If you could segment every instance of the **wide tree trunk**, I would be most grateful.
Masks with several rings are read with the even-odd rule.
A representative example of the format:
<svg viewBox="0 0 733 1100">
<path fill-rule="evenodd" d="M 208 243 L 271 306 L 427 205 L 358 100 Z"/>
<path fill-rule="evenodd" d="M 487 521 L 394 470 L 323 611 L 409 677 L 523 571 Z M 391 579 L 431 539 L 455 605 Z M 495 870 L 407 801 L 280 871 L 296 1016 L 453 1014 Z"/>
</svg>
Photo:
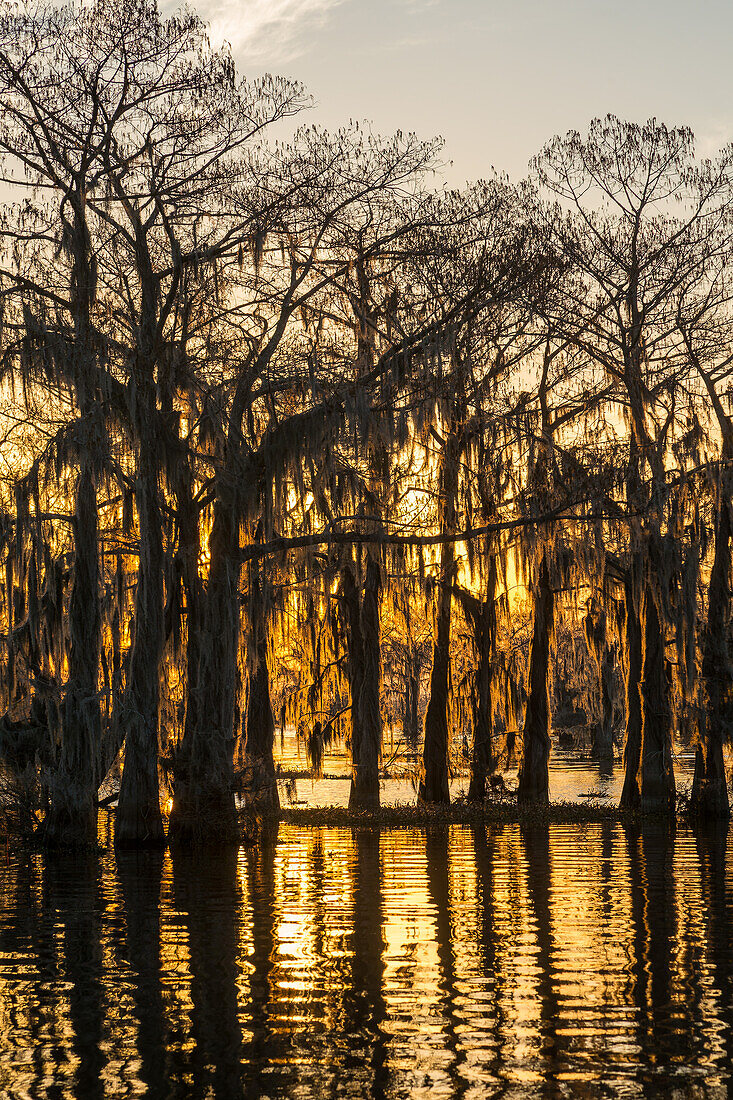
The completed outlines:
<svg viewBox="0 0 733 1100">
<path fill-rule="evenodd" d="M 77 481 L 74 528 L 74 566 L 69 615 L 70 648 L 69 657 L 69 674 L 62 706 L 62 734 L 58 760 L 49 784 L 50 808 L 39 829 L 39 839 L 45 844 L 92 845 L 97 842 L 97 798 L 100 781 L 101 725 L 99 701 L 99 667 L 101 644 L 101 617 L 99 593 L 99 559 L 96 484 L 91 451 L 89 446 L 83 457 Z"/>
<path fill-rule="evenodd" d="M 625 695 L 626 699 L 626 726 L 624 752 L 624 782 L 620 803 L 622 808 L 634 810 L 640 806 L 641 796 L 639 777 L 642 739 L 642 713 L 640 689 L 642 673 L 642 629 L 636 601 L 636 589 L 633 573 L 626 577 L 624 601 L 624 640 L 626 655 Z"/>
<path fill-rule="evenodd" d="M 91 264 L 89 231 L 86 220 L 85 185 L 80 179 L 78 189 L 70 195 L 72 209 L 73 301 L 74 340 L 69 367 L 75 388 L 80 430 L 85 434 L 79 441 L 80 466 L 75 491 L 73 582 L 69 610 L 70 645 L 68 675 L 61 712 L 61 743 L 54 773 L 49 778 L 50 808 L 39 830 L 39 839 L 46 844 L 83 845 L 97 843 L 97 798 L 101 775 L 101 721 L 99 699 L 99 675 L 102 631 L 96 466 L 104 432 L 97 396 L 97 359 L 91 319 L 95 281 Z"/>
<path fill-rule="evenodd" d="M 249 592 L 250 627 L 255 649 L 254 666 L 250 670 L 248 700 L 242 739 L 242 770 L 244 782 L 240 789 L 244 797 L 245 809 L 257 815 L 274 815 L 280 810 L 273 750 L 275 725 L 271 702 L 269 674 L 267 660 L 267 630 L 268 618 L 265 594 L 265 585 L 257 565 L 253 565 Z"/>
<path fill-rule="evenodd" d="M 474 735 L 472 751 L 471 770 L 468 797 L 469 801 L 482 801 L 486 793 L 486 779 L 493 770 L 492 718 L 491 707 L 491 653 L 487 646 L 480 654 L 476 688 L 477 692 L 474 719 Z"/>
<path fill-rule="evenodd" d="M 192 628 L 199 630 L 199 637 L 193 639 L 198 657 L 198 672 L 194 685 L 189 684 L 189 699 L 183 736 L 174 771 L 174 794 L 169 826 L 169 839 L 174 843 L 235 838 L 238 832 L 234 792 L 233 754 L 237 659 L 240 629 L 239 604 L 239 526 L 237 518 L 218 500 L 209 541 L 210 571 L 198 622 L 189 623 L 189 646 Z"/>
<path fill-rule="evenodd" d="M 702 667 L 705 709 L 697 751 L 691 801 L 691 813 L 700 820 L 728 819 L 730 812 L 723 748 L 728 731 L 733 700 L 733 670 L 731 666 L 728 638 L 730 626 L 730 553 L 731 531 L 730 474 L 726 469 L 721 480 L 721 491 L 716 528 L 715 550 L 708 591 L 708 614 L 703 647 L 703 663 Z"/>
<path fill-rule="evenodd" d="M 639 690 L 641 709 L 641 745 L 638 771 L 640 783 L 639 803 L 644 810 L 675 812 L 675 790 L 671 751 L 672 722 L 665 663 L 666 645 L 662 560 L 661 517 L 657 504 L 666 480 L 659 439 L 652 439 L 648 430 L 644 391 L 645 350 L 642 316 L 636 296 L 637 288 L 635 282 L 628 303 L 632 319 L 626 352 L 625 377 L 632 427 L 627 475 L 627 502 L 633 509 L 647 513 L 645 534 L 632 533 L 632 586 L 635 605 L 641 595 L 641 612 L 640 616 L 642 648 Z M 625 784 L 622 805 L 634 806 L 635 793 L 632 789 L 627 793 Z M 649 467 L 651 482 L 646 487 L 641 473 L 643 465 Z M 634 762 L 632 754 L 627 765 L 627 781 Z M 633 719 L 629 712 L 627 724 Z"/>
<path fill-rule="evenodd" d="M 351 695 L 352 753 L 352 773 L 349 803 L 350 808 L 365 809 L 378 809 L 380 802 L 379 779 L 379 755 L 381 750 L 382 732 L 380 701 L 381 678 L 380 623 L 379 603 L 381 591 L 381 573 L 379 561 L 369 553 L 367 560 L 363 597 L 357 584 L 352 563 L 346 566 L 342 574 L 342 589 L 348 627 L 348 671 Z"/>
<path fill-rule="evenodd" d="M 122 715 L 125 755 L 116 819 L 115 844 L 156 844 L 165 841 L 161 814 L 158 766 L 159 750 L 160 669 L 165 643 L 164 618 L 164 559 L 159 501 L 158 468 L 153 418 L 144 418 L 139 430 L 139 462 L 136 483 L 136 497 L 139 525 L 139 559 L 135 603 L 135 627 Z M 155 408 L 152 384 L 138 387 L 139 400 L 147 400 L 147 410 Z"/>
<path fill-rule="evenodd" d="M 240 582 L 241 576 L 240 525 L 262 497 L 268 469 L 271 475 L 270 456 L 278 451 L 277 430 L 267 433 L 258 451 L 244 462 L 241 445 L 242 423 L 249 398 L 252 379 L 265 370 L 285 326 L 288 314 L 284 312 L 253 373 L 240 378 L 230 414 L 226 461 L 217 478 L 217 495 L 209 544 L 210 561 L 208 582 L 202 594 L 199 620 L 198 669 L 193 704 L 189 697 L 184 733 L 177 756 L 174 774 L 174 795 L 168 835 L 172 842 L 231 840 L 239 836 L 234 790 L 235 721 L 237 692 L 237 664 L 240 642 Z M 308 430 L 320 430 L 311 424 Z"/>
<path fill-rule="evenodd" d="M 417 748 L 420 733 L 419 724 L 419 707 L 420 673 L 419 658 L 412 648 L 411 642 L 408 641 L 405 663 L 404 701 L 403 720 L 403 736 L 407 745 L 413 749 Z"/>
<path fill-rule="evenodd" d="M 199 512 L 194 500 L 192 475 L 190 469 L 186 469 L 178 494 L 179 554 L 186 604 L 186 714 L 184 724 L 184 731 L 197 728 L 201 720 L 202 706 L 202 656 L 201 649 L 204 638 L 203 619 L 205 610 L 204 599 L 204 589 L 199 571 L 199 560 L 201 549 L 199 522 Z"/>
<path fill-rule="evenodd" d="M 363 642 L 361 624 L 361 601 L 353 559 L 342 568 L 340 591 L 345 620 L 347 645 L 346 668 L 350 692 L 351 748 L 352 776 L 350 789 L 353 790 L 355 783 L 355 774 L 360 756 L 360 743 L 361 731 L 360 710 L 361 690 L 364 674 L 364 665 Z"/>
<path fill-rule="evenodd" d="M 614 757 L 613 730 L 613 678 L 615 662 L 613 648 L 605 646 L 599 662 L 599 684 L 601 700 L 601 712 L 599 721 L 596 726 L 592 749 L 592 756 L 601 762 L 612 762 Z"/>
<path fill-rule="evenodd" d="M 554 625 L 554 594 L 551 587 L 547 561 L 543 555 L 534 598 L 533 632 L 530 650 L 528 699 L 526 707 L 522 741 L 522 756 L 518 776 L 518 800 L 523 803 L 544 804 L 549 803 L 549 779 L 550 733 L 551 720 L 549 690 L 549 668 L 550 648 Z"/>
<path fill-rule="evenodd" d="M 664 621 L 660 610 L 657 584 L 650 580 L 645 585 L 643 609 L 642 706 L 641 792 L 641 809 L 647 811 L 663 811 L 674 813 L 676 805 L 676 796 L 672 754 L 672 720 L 665 663 L 666 650 Z M 650 563 L 655 566 L 657 548 L 653 548 Z"/>
<path fill-rule="evenodd" d="M 496 613 L 495 606 L 497 582 L 496 554 L 491 555 L 486 599 L 482 601 L 476 600 L 471 616 L 473 624 L 478 661 L 475 690 L 474 730 L 470 779 L 468 797 L 470 801 L 482 801 L 485 797 L 487 776 L 494 772 L 495 762 L 493 739 L 493 715 L 491 691 L 492 672 L 496 634 Z"/>
<path fill-rule="evenodd" d="M 455 570 L 455 547 L 452 541 L 446 541 L 441 545 L 440 564 L 440 589 L 435 627 L 429 699 L 425 716 L 423 755 L 420 782 L 418 790 L 418 802 L 430 804 L 446 804 L 450 802 L 449 779 L 449 699 L 452 595 Z M 462 435 L 455 423 L 451 422 L 443 451 L 441 462 L 441 494 L 439 510 L 440 531 L 449 536 L 455 531 L 459 457 L 462 440 Z"/>
<path fill-rule="evenodd" d="M 441 572 L 443 580 L 439 600 L 430 684 L 430 693 L 425 718 L 422 771 L 418 794 L 418 802 L 430 804 L 446 804 L 450 802 L 449 781 L 449 729 L 448 725 L 449 701 L 453 550 L 452 544 L 446 544 L 441 555 Z"/>
<path fill-rule="evenodd" d="M 613 701 L 612 692 L 613 670 L 613 655 L 606 638 L 606 614 L 604 609 L 595 604 L 589 609 L 584 621 L 585 633 L 588 648 L 596 668 L 599 706 L 594 730 L 591 756 L 601 762 L 613 760 Z"/>
<path fill-rule="evenodd" d="M 379 778 L 379 761 L 382 739 L 382 727 L 380 703 L 381 678 L 380 624 L 381 571 L 379 561 L 370 553 L 367 559 L 365 581 L 361 610 L 361 627 L 363 651 L 363 666 L 359 705 L 360 732 L 358 762 L 353 772 L 349 804 L 351 808 L 365 808 L 378 809 L 380 801 Z"/>
<path fill-rule="evenodd" d="M 230 415 L 227 460 L 217 480 L 217 496 L 209 539 L 210 567 L 199 619 L 198 668 L 194 706 L 189 699 L 183 739 L 177 755 L 174 777 L 174 795 L 168 835 L 173 842 L 232 840 L 239 836 L 235 796 L 234 762 L 237 685 L 237 663 L 240 641 L 240 526 L 246 502 L 240 489 L 243 485 L 251 505 L 263 488 L 264 464 L 255 456 L 247 473 L 243 472 L 240 442 L 243 416 L 249 393 L 247 378 L 241 378 Z M 259 366 L 264 369 L 275 344 L 271 342 Z"/>
</svg>

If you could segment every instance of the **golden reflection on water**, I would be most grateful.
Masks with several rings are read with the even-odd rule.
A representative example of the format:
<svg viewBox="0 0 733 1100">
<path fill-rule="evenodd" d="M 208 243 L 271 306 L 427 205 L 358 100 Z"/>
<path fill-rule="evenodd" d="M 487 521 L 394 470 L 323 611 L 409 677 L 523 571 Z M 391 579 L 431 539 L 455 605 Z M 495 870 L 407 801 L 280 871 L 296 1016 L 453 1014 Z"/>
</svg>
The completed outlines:
<svg viewBox="0 0 733 1100">
<path fill-rule="evenodd" d="M 304 1097 L 726 1096 L 733 1077 L 732 875 L 724 836 L 673 835 L 658 826 L 632 833 L 610 823 L 580 827 L 407 830 L 371 831 L 283 826 L 260 847 L 221 854 L 106 853 L 98 857 L 15 852 L 0 867 L 0 1097 Z"/>
</svg>

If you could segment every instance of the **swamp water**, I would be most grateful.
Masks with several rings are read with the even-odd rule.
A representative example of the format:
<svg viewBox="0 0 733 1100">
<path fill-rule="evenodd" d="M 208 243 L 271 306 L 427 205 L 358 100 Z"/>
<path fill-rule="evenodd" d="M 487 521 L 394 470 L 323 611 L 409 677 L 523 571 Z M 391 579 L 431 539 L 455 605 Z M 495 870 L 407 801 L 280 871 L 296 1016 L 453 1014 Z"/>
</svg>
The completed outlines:
<svg viewBox="0 0 733 1100">
<path fill-rule="evenodd" d="M 104 851 L 97 856 L 51 855 L 14 848 L 0 854 L 0 1097 L 304 1098 L 360 1097 L 724 1096 L 733 1090 L 733 838 L 648 826 L 637 832 L 606 822 L 577 826 L 365 830 L 282 826 L 263 846 L 220 855 Z"/>
</svg>

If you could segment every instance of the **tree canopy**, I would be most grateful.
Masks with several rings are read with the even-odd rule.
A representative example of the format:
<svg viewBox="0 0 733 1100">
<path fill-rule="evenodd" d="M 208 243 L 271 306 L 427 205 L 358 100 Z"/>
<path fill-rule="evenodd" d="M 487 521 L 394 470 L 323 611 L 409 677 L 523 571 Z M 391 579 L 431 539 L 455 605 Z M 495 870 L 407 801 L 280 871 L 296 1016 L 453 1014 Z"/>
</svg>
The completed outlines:
<svg viewBox="0 0 733 1100">
<path fill-rule="evenodd" d="M 517 763 L 519 800 L 546 803 L 552 731 L 569 707 L 585 711 L 593 754 L 607 760 L 623 744 L 626 806 L 675 812 L 674 749 L 680 741 L 697 747 L 693 808 L 700 815 L 728 816 L 724 749 L 730 737 L 731 375 L 731 148 L 701 160 L 689 129 L 605 118 L 549 142 L 519 185 L 497 175 L 455 191 L 440 186 L 441 143 L 405 132 L 383 137 L 356 123 L 331 134 L 312 123 L 305 89 L 282 78 L 241 79 L 226 47 L 212 47 L 203 21 L 188 9 L 165 18 L 153 0 L 4 4 L 0 9 L 0 146 L 4 192 L 0 286 L 1 427 L 0 749 L 17 813 L 48 843 L 93 841 L 101 788 L 118 774 L 117 843 L 178 842 L 237 835 L 241 816 L 277 812 L 276 727 L 301 729 L 316 770 L 334 739 L 351 749 L 353 807 L 377 807 L 386 729 L 419 758 L 418 799 L 446 803 L 461 754 L 470 774 L 469 797 L 484 799 L 492 774 Z"/>
</svg>

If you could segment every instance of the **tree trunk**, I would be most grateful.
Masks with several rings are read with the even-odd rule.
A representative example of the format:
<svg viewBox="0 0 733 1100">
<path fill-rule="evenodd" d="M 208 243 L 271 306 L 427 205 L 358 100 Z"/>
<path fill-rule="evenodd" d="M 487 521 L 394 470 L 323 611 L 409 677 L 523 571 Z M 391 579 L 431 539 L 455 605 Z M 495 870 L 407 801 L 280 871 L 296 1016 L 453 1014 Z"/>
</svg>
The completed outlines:
<svg viewBox="0 0 733 1100">
<path fill-rule="evenodd" d="M 381 676 L 380 621 L 379 603 L 381 588 L 381 574 L 379 561 L 369 553 L 367 560 L 364 592 L 360 612 L 360 624 L 362 663 L 358 702 L 359 735 L 356 741 L 357 753 L 354 758 L 349 804 L 350 808 L 363 808 L 378 809 L 380 802 L 379 777 L 379 755 L 381 750 L 382 732 L 380 701 Z"/>
<path fill-rule="evenodd" d="M 430 804 L 446 804 L 450 802 L 449 779 L 449 730 L 448 726 L 452 595 L 455 567 L 455 548 L 453 542 L 444 542 L 441 547 L 440 564 L 440 594 L 435 629 L 429 699 L 425 717 L 423 756 L 420 782 L 418 792 L 418 802 Z M 439 515 L 441 533 L 455 531 L 458 484 L 458 462 L 462 436 L 455 423 L 451 422 L 442 455 L 441 466 L 441 492 Z"/>
<path fill-rule="evenodd" d="M 97 361 L 91 319 L 94 279 L 91 266 L 89 233 L 86 219 L 84 182 L 80 179 L 78 189 L 70 195 L 73 212 L 73 295 L 74 338 L 71 367 L 83 437 L 80 441 L 80 467 L 77 480 L 73 530 L 74 548 L 74 570 L 69 612 L 70 647 L 68 677 L 62 705 L 60 755 L 49 783 L 51 805 L 39 830 L 39 839 L 45 844 L 84 845 L 97 843 L 97 798 L 101 775 L 101 721 L 99 701 L 99 673 L 102 625 L 100 586 L 98 519 L 95 468 L 104 431 L 97 399 L 96 378 Z"/>
<path fill-rule="evenodd" d="M 199 571 L 200 542 L 199 513 L 194 501 L 191 471 L 187 468 L 184 481 L 178 496 L 179 551 L 186 604 L 186 712 L 183 737 L 189 728 L 198 728 L 202 714 L 202 657 L 201 648 L 203 641 L 204 590 Z"/>
<path fill-rule="evenodd" d="M 518 777 L 518 801 L 524 803 L 547 804 L 549 800 L 550 711 L 549 690 L 549 667 L 550 647 L 554 623 L 554 594 L 551 587 L 547 562 L 543 555 L 534 602 L 534 620 L 529 662 L 529 684 L 522 743 L 522 757 Z"/>
<path fill-rule="evenodd" d="M 356 581 L 354 564 L 352 559 L 341 570 L 341 597 L 343 602 L 347 641 L 347 659 L 346 666 L 350 692 L 351 746 L 352 773 L 351 790 L 355 787 L 355 775 L 360 757 L 360 742 L 361 732 L 360 709 L 361 691 L 364 675 L 364 660 L 361 624 L 361 603 L 358 585 Z"/>
<path fill-rule="evenodd" d="M 632 532 L 633 601 L 641 595 L 640 629 L 642 644 L 639 690 L 641 714 L 640 763 L 637 770 L 640 780 L 639 803 L 644 810 L 666 810 L 675 812 L 675 792 L 671 753 L 671 720 L 665 664 L 665 637 L 664 602 L 661 581 L 661 519 L 657 502 L 665 482 L 665 472 L 659 442 L 650 437 L 647 427 L 643 374 L 645 356 L 642 317 L 637 298 L 636 275 L 629 293 L 628 304 L 632 319 L 626 353 L 624 379 L 628 395 L 632 429 L 626 482 L 627 501 L 630 507 L 647 514 L 643 543 L 636 532 Z M 632 784 L 628 792 L 625 782 L 621 805 L 634 806 L 636 795 Z M 633 686 L 628 701 L 627 728 L 635 720 Z M 627 782 L 634 762 L 635 745 L 628 745 Z M 642 464 L 650 467 L 651 483 L 645 487 L 641 474 Z M 629 654 L 629 675 L 633 661 Z"/>
<path fill-rule="evenodd" d="M 50 781 L 50 808 L 39 830 L 39 839 L 45 844 L 94 845 L 97 840 L 97 798 L 100 781 L 101 724 L 98 691 L 99 666 L 101 643 L 101 617 L 99 595 L 98 519 L 95 478 L 90 447 L 83 456 L 77 482 L 74 528 L 74 570 L 69 613 L 70 640 L 69 675 L 62 706 L 62 733 L 59 758 Z"/>
<path fill-rule="evenodd" d="M 413 651 L 411 641 L 408 640 L 405 664 L 405 671 L 403 727 L 403 734 L 406 744 L 416 750 L 419 740 L 419 705 L 420 671 L 418 655 Z"/>
<path fill-rule="evenodd" d="M 158 765 L 159 741 L 160 665 L 164 648 L 164 559 L 158 493 L 158 474 L 154 424 L 145 418 L 140 426 L 138 475 L 136 482 L 136 496 L 139 524 L 139 560 L 135 602 L 135 629 L 124 701 L 122 719 L 125 744 L 125 756 L 115 827 L 115 844 L 157 844 L 165 841 L 160 806 Z M 155 407 L 151 384 L 139 387 L 139 400 L 148 402 L 147 409 Z"/>
<path fill-rule="evenodd" d="M 169 827 L 169 839 L 174 843 L 235 838 L 238 832 L 234 793 L 233 757 L 237 654 L 239 642 L 239 526 L 237 518 L 218 500 L 209 541 L 210 571 L 197 626 L 200 633 L 198 640 L 194 639 L 198 654 L 198 672 L 192 696 L 190 686 L 184 733 L 174 772 L 174 795 Z M 191 642 L 191 626 L 189 622 L 189 646 Z"/>
<path fill-rule="evenodd" d="M 379 757 L 382 733 L 380 703 L 381 669 L 379 603 L 381 587 L 380 563 L 370 554 L 367 561 L 364 593 L 362 598 L 356 581 L 353 563 L 349 563 L 342 571 L 342 594 L 345 606 L 348 637 L 348 673 L 351 697 L 351 735 L 352 769 L 349 804 L 351 808 L 378 808 L 380 799 L 379 788 Z"/>
<path fill-rule="evenodd" d="M 482 645 L 479 654 L 479 663 L 476 675 L 476 690 L 477 696 L 474 714 L 474 733 L 471 766 L 471 773 L 468 794 L 469 801 L 481 801 L 485 798 L 487 777 L 493 769 L 492 721 L 491 698 L 491 675 L 492 653 L 488 631 L 482 631 Z"/>
<path fill-rule="evenodd" d="M 625 779 L 620 802 L 622 808 L 636 810 L 640 806 L 641 796 L 639 778 L 642 736 L 642 714 L 640 688 L 642 672 L 642 638 L 641 625 L 636 603 L 636 587 L 633 573 L 626 578 L 624 605 L 625 622 L 626 676 L 625 682 L 626 704 L 626 730 L 624 752 Z"/>
<path fill-rule="evenodd" d="M 494 771 L 493 730 L 493 718 L 491 688 L 492 671 L 496 634 L 496 614 L 495 607 L 497 580 L 496 554 L 491 556 L 486 598 L 482 603 L 477 600 L 472 616 L 478 659 L 476 677 L 476 700 L 474 714 L 474 731 L 470 782 L 468 796 L 469 801 L 483 801 L 486 793 L 486 778 Z"/>
<path fill-rule="evenodd" d="M 675 783 L 672 759 L 672 724 L 665 664 L 665 630 L 658 603 L 658 593 L 649 579 L 645 585 L 643 610 L 642 724 L 641 775 L 641 808 L 646 811 L 663 811 L 674 813 L 676 805 Z M 649 565 L 655 565 L 657 549 L 653 547 Z"/>
<path fill-rule="evenodd" d="M 279 801 L 273 751 L 275 726 L 271 703 L 269 673 L 267 662 L 267 613 L 262 581 L 259 575 L 260 566 L 253 564 L 250 592 L 250 624 L 255 646 L 255 666 L 250 672 L 247 710 L 243 733 L 243 767 L 245 784 L 242 788 L 246 809 L 258 815 L 273 815 L 279 812 Z"/>
<path fill-rule="evenodd" d="M 728 641 L 730 622 L 730 547 L 731 533 L 730 474 L 725 470 L 721 482 L 721 493 L 716 526 L 715 550 L 708 591 L 708 614 L 703 647 L 703 663 L 702 667 L 705 709 L 700 742 L 697 749 L 690 811 L 697 819 L 728 819 L 730 812 L 723 749 L 729 727 L 733 690 L 733 680 Z"/>
<path fill-rule="evenodd" d="M 449 781 L 449 731 L 448 727 L 452 588 L 453 554 L 452 544 L 445 544 L 441 556 L 442 587 L 440 592 L 430 685 L 430 693 L 425 718 L 425 724 L 422 772 L 418 795 L 418 802 L 432 804 L 446 804 L 450 802 Z"/>
<path fill-rule="evenodd" d="M 612 762 L 614 756 L 613 733 L 613 693 L 614 653 L 612 648 L 605 645 L 598 665 L 599 677 L 599 684 L 601 699 L 601 715 L 595 730 L 592 751 L 592 756 L 601 762 Z"/>
<path fill-rule="evenodd" d="M 598 706 L 591 753 L 592 757 L 602 762 L 613 761 L 613 729 L 612 725 L 613 711 L 612 685 L 613 677 L 613 653 L 607 642 L 606 619 L 605 609 L 593 600 L 584 621 L 586 641 L 597 672 Z"/>
<path fill-rule="evenodd" d="M 130 400 L 137 439 L 137 463 L 135 492 L 139 531 L 138 574 L 135 597 L 135 629 L 122 712 L 122 729 L 125 741 L 125 757 L 115 824 L 115 844 L 161 844 L 165 839 L 160 807 L 160 788 L 158 768 L 160 712 L 160 672 L 165 644 L 165 610 L 164 557 L 159 494 L 159 476 L 161 461 L 160 423 L 155 375 L 160 345 L 158 327 L 158 287 L 144 227 L 137 212 L 134 216 L 136 270 L 140 280 L 140 301 L 135 353 L 131 366 Z"/>
</svg>

